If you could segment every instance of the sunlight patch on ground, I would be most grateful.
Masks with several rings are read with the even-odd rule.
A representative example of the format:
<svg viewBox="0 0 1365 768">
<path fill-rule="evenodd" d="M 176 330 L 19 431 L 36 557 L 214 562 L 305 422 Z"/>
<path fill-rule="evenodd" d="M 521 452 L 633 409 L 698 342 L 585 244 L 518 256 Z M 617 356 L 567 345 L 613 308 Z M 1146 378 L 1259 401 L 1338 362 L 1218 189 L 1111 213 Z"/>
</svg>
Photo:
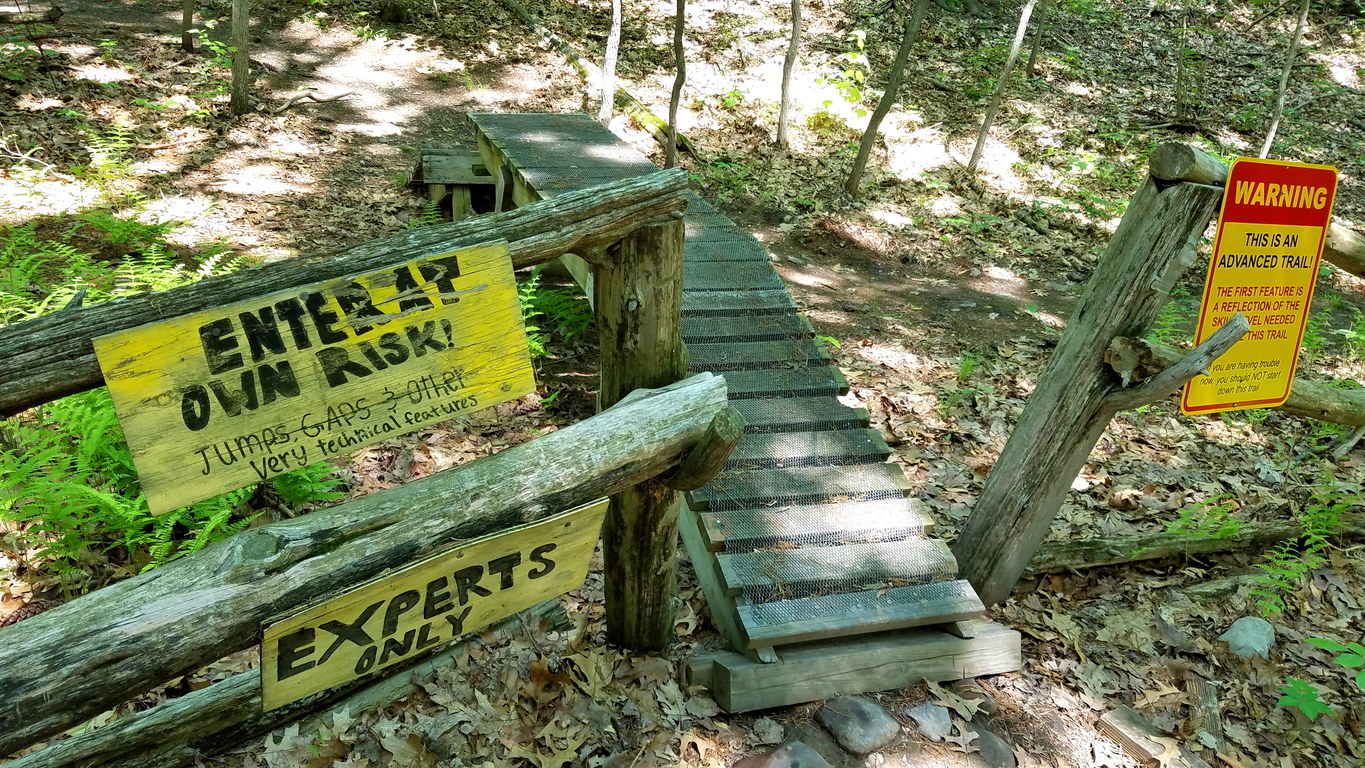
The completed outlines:
<svg viewBox="0 0 1365 768">
<path fill-rule="evenodd" d="M 942 130 L 932 127 L 924 127 L 910 133 L 902 138 L 887 141 L 890 151 L 889 168 L 900 180 L 917 180 L 934 170 L 952 165 L 953 161 L 944 144 Z"/>
<path fill-rule="evenodd" d="M 285 171 L 271 164 L 253 164 L 223 173 L 220 180 L 210 185 L 215 189 L 225 194 L 238 195 L 299 195 L 308 194 L 314 180 L 305 173 L 298 171 Z"/>
<path fill-rule="evenodd" d="M 134 74 L 123 68 L 99 64 L 88 64 L 71 68 L 76 78 L 102 83 L 129 81 L 134 79 Z"/>
<path fill-rule="evenodd" d="M 99 185 L 85 182 L 21 178 L 0 178 L 0 221 L 17 226 L 39 217 L 75 213 L 99 204 L 103 201 L 105 192 Z"/>
</svg>

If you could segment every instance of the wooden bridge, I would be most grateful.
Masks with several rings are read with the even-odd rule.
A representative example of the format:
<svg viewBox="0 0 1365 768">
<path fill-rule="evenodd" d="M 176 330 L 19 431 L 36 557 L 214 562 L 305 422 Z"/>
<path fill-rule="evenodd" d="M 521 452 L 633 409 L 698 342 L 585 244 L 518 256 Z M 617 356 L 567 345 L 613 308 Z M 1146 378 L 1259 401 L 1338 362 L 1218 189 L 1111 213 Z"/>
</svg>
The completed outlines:
<svg viewBox="0 0 1365 768">
<path fill-rule="evenodd" d="M 867 412 L 838 402 L 849 386 L 784 287 L 764 246 L 693 193 L 684 216 L 686 230 L 682 330 L 692 370 L 725 375 L 733 405 L 746 418 L 746 433 L 719 478 L 684 497 L 681 532 L 716 624 L 734 650 L 693 660 L 693 681 L 710 686 L 720 704 L 732 711 L 751 710 L 857 692 L 1012 671 L 1020 667 L 1019 633 L 982 620 L 983 605 L 967 581 L 956 579 L 957 563 L 945 543 L 931 537 L 932 525 L 879 433 L 868 428 Z M 586 115 L 576 114 L 473 114 L 483 169 L 475 183 L 493 183 L 499 210 L 656 170 L 656 166 Z M 447 182 L 467 201 L 468 161 L 450 161 L 451 152 L 424 149 L 423 168 L 428 190 Z M 592 297 L 591 273 L 581 259 L 565 256 L 569 269 Z M 458 167 L 461 173 L 446 180 L 444 169 Z"/>
</svg>

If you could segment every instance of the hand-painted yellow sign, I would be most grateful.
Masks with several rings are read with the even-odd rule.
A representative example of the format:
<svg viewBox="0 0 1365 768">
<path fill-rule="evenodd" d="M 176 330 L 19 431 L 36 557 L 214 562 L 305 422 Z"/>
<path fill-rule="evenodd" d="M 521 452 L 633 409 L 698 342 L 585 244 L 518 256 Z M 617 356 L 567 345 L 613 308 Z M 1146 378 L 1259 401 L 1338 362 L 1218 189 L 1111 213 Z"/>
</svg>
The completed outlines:
<svg viewBox="0 0 1365 768">
<path fill-rule="evenodd" d="M 427 257 L 383 271 L 301 287 L 96 338 L 94 345 L 152 512 L 160 513 L 475 410 L 532 392 L 534 382 L 507 244 L 497 243 Z"/>
<path fill-rule="evenodd" d="M 1233 165 L 1227 182 L 1201 308 L 1196 343 L 1208 338 L 1235 313 L 1242 313 L 1250 321 L 1250 331 L 1227 352 L 1186 385 L 1181 410 L 1188 415 L 1283 405 L 1289 396 L 1338 181 L 1334 167 L 1240 157 Z"/>
<path fill-rule="evenodd" d="M 381 670 L 579 586 L 585 578 L 608 501 L 602 499 L 545 520 L 474 541 L 358 587 L 265 628 L 262 649 L 262 698 L 265 711 Z"/>
</svg>

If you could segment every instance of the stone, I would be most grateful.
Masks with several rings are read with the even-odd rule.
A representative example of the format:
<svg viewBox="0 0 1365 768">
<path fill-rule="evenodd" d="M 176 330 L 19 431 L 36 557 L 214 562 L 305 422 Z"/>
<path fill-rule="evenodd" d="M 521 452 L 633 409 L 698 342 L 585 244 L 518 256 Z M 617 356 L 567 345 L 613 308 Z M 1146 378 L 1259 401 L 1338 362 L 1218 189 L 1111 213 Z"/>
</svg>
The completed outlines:
<svg viewBox="0 0 1365 768">
<path fill-rule="evenodd" d="M 866 698 L 859 696 L 844 696 L 829 701 L 817 711 L 815 717 L 834 737 L 845 750 L 860 755 L 868 754 L 888 744 L 896 738 L 900 731 L 900 725 L 885 709 Z"/>
<path fill-rule="evenodd" d="M 952 725 L 950 712 L 946 707 L 928 703 L 924 703 L 906 710 L 906 714 L 914 720 L 921 734 L 934 742 L 940 742 L 951 733 Z"/>
<path fill-rule="evenodd" d="M 1275 640 L 1275 631 L 1273 625 L 1261 617 L 1244 617 L 1237 619 L 1224 634 L 1220 635 L 1219 639 L 1227 643 L 1232 652 L 1242 658 L 1250 658 L 1257 656 L 1268 659 L 1268 653 Z"/>
<path fill-rule="evenodd" d="M 746 757 L 735 763 L 731 768 L 835 768 L 818 753 L 800 741 L 790 741 L 770 753 Z"/>
<path fill-rule="evenodd" d="M 972 743 L 979 751 L 976 755 L 978 762 L 993 768 L 1017 768 L 1017 761 L 1011 745 L 993 731 L 977 723 L 973 723 L 969 728 L 975 732 L 977 737 Z"/>
<path fill-rule="evenodd" d="M 790 725 L 787 736 L 787 743 L 799 741 L 821 755 L 833 768 L 841 768 L 853 764 L 854 759 L 838 745 L 830 734 L 817 724 L 809 722 L 799 722 Z"/>
</svg>

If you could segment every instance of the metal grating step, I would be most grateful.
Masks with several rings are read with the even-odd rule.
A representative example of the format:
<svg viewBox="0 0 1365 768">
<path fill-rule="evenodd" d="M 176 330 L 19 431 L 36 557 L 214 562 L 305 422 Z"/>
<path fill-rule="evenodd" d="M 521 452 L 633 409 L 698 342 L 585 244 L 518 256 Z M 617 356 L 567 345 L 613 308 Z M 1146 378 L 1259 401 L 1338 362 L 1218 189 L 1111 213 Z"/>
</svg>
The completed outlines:
<svg viewBox="0 0 1365 768">
<path fill-rule="evenodd" d="M 813 546 L 733 554 L 720 554 L 716 556 L 727 593 L 733 596 L 744 595 L 753 604 L 803 597 L 892 588 L 949 579 L 956 575 L 958 565 L 946 544 L 940 541 L 919 538 L 899 541 L 829 546 Z"/>
<path fill-rule="evenodd" d="M 693 372 L 720 372 L 751 369 L 782 368 L 803 365 L 828 363 L 828 357 L 821 343 L 812 339 L 795 339 L 756 342 L 714 343 L 687 344 L 689 355 L 689 370 Z"/>
<path fill-rule="evenodd" d="M 731 405 L 745 418 L 745 433 L 777 433 L 806 432 L 818 430 L 848 430 L 868 426 L 867 409 L 847 407 L 831 397 L 813 397 L 809 398 L 734 400 Z"/>
<path fill-rule="evenodd" d="M 784 288 L 780 278 L 768 262 L 684 262 L 684 292 L 751 290 L 775 290 Z"/>
<path fill-rule="evenodd" d="M 689 344 L 810 338 L 814 336 L 813 328 L 803 315 L 793 313 L 752 316 L 741 316 L 683 317 L 681 323 L 683 340 Z"/>
<path fill-rule="evenodd" d="M 729 263 L 734 262 L 771 262 L 768 252 L 757 240 L 714 241 L 686 241 L 684 247 L 684 263 L 713 262 Z"/>
<path fill-rule="evenodd" d="M 733 470 L 745 470 L 808 466 L 829 466 L 883 462 L 892 452 L 878 431 L 867 429 L 840 429 L 821 431 L 796 431 L 746 434 L 732 452 L 725 466 Z M 733 406 L 743 414 L 739 402 Z"/>
<path fill-rule="evenodd" d="M 961 579 L 835 595 L 829 595 L 738 606 L 738 614 L 750 648 L 796 643 L 849 634 L 898 629 L 974 619 L 984 614 L 985 607 L 968 582 Z"/>
<path fill-rule="evenodd" d="M 790 295 L 785 288 L 779 288 L 755 291 L 745 290 L 688 292 L 685 287 L 682 300 L 682 316 L 705 316 L 743 314 L 755 315 L 787 312 L 795 310 L 795 305 Z"/>
<path fill-rule="evenodd" d="M 900 468 L 893 464 L 863 464 L 857 465 L 789 468 L 746 471 L 726 471 L 706 486 L 690 493 L 689 502 L 694 510 L 707 511 L 763 507 L 775 504 L 817 504 L 907 497 L 909 484 Z"/>
<path fill-rule="evenodd" d="M 828 396 L 836 397 L 847 394 L 849 386 L 839 369 L 832 366 L 816 364 L 790 368 L 724 372 L 723 376 L 727 379 L 730 400 Z"/>
<path fill-rule="evenodd" d="M 699 513 L 699 523 L 706 548 L 714 552 L 743 552 L 761 548 L 787 546 L 794 544 L 835 544 L 904 539 L 931 533 L 933 524 L 919 499 L 897 498 L 872 501 L 808 505 L 783 505 Z"/>
</svg>

